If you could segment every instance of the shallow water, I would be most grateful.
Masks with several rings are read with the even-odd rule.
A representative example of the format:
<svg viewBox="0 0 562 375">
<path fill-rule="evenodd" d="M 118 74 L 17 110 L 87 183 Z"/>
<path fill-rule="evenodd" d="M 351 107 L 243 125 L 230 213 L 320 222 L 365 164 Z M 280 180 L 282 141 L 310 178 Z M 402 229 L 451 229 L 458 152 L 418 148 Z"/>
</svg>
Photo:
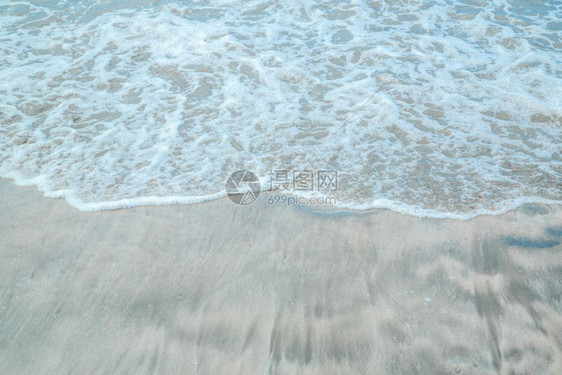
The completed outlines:
<svg viewBox="0 0 562 375">
<path fill-rule="evenodd" d="M 296 1 L 201 1 L 189 2 L 119 1 L 71 2 L 44 1 L 0 2 L 0 70 L 5 81 L 0 89 L 0 175 L 22 184 L 37 184 L 48 196 L 64 196 L 72 205 L 83 210 L 109 209 L 142 204 L 189 203 L 222 196 L 227 175 L 238 169 L 252 169 L 266 186 L 270 169 L 325 169 L 339 172 L 339 189 L 331 192 L 340 207 L 362 209 L 384 207 L 421 216 L 468 218 L 481 213 L 498 213 L 529 202 L 562 202 L 562 56 L 561 51 L 562 5 L 558 2 L 497 1 L 489 2 L 346 1 L 342 2 Z"/>
</svg>

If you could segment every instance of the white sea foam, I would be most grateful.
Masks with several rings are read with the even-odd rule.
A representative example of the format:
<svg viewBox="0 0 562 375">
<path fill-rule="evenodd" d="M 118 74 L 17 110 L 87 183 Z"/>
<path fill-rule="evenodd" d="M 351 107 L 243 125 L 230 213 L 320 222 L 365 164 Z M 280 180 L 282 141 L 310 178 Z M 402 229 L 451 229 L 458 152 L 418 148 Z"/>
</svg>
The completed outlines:
<svg viewBox="0 0 562 375">
<path fill-rule="evenodd" d="M 20 183 L 37 185 L 46 195 L 62 197 L 78 209 L 91 211 L 154 204 L 195 203 L 224 196 L 224 183 L 229 173 L 242 168 L 253 170 L 265 183 L 270 169 L 325 169 L 339 171 L 338 191 L 331 192 L 341 207 L 357 209 L 385 208 L 416 215 L 465 219 L 482 214 L 501 213 L 526 203 L 562 203 L 562 4 L 550 2 L 532 6 L 513 1 L 497 0 L 478 7 L 463 2 L 371 1 L 328 2 L 324 1 L 247 1 L 143 2 L 115 1 L 79 2 L 0 2 L 0 76 L 0 175 Z"/>
</svg>

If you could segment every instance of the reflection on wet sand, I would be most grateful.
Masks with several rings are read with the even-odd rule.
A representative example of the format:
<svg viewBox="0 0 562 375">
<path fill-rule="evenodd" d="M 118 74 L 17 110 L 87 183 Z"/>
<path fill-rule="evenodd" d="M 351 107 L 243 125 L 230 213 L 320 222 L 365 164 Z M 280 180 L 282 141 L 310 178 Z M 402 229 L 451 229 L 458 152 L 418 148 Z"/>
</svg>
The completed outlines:
<svg viewBox="0 0 562 375">
<path fill-rule="evenodd" d="M 430 374 L 562 373 L 562 324 L 561 309 L 562 281 L 562 208 L 555 206 L 527 206 L 504 215 L 463 221 L 423 219 L 381 210 L 363 214 L 317 213 L 293 207 L 268 206 L 265 199 L 247 207 L 238 207 L 225 200 L 190 206 L 150 207 L 99 213 L 79 213 L 63 201 L 43 198 L 33 188 L 22 188 L 0 181 L 0 349 L 0 373 L 189 373 L 212 374 L 235 373 L 308 374 L 363 373 Z"/>
</svg>

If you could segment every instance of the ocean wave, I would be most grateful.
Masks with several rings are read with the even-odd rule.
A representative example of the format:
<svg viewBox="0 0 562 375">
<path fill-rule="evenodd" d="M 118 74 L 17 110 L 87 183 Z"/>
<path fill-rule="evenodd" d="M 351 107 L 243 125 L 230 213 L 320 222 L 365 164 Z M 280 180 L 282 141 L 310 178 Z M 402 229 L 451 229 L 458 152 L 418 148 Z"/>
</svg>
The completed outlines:
<svg viewBox="0 0 562 375">
<path fill-rule="evenodd" d="M 224 196 L 225 178 L 235 170 L 248 169 L 265 179 L 271 169 L 322 169 L 338 171 L 340 186 L 333 194 L 340 207 L 352 209 L 386 208 L 414 215 L 459 218 L 502 212 L 526 203 L 558 203 L 562 202 L 562 81 L 560 31 L 561 4 L 546 2 L 539 6 L 497 0 L 480 7 L 446 1 L 428 3 L 411 1 L 326 3 L 318 1 L 259 1 L 171 2 L 46 2 L 2 2 L 0 68 L 5 83 L 0 89 L 0 175 L 22 184 L 35 184 L 49 196 L 65 197 L 72 206 L 85 210 L 113 209 L 148 204 L 196 203 Z"/>
</svg>

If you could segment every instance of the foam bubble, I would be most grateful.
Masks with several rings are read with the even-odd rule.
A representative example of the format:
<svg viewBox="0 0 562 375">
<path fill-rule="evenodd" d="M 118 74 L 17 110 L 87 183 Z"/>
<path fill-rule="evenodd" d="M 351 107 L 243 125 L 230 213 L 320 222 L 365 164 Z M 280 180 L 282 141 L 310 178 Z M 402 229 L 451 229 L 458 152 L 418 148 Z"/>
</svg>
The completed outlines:
<svg viewBox="0 0 562 375">
<path fill-rule="evenodd" d="M 440 0 L 431 4 L 412 2 L 350 2 L 326 5 L 315 1 L 287 1 L 280 4 L 258 0 L 221 2 L 161 3 L 120 1 L 72 2 L 2 2 L 0 68 L 5 82 L 0 89 L 0 176 L 15 179 L 18 184 L 35 184 L 49 196 L 61 196 L 81 210 L 112 209 L 147 204 L 194 203 L 223 196 L 226 177 L 237 169 L 251 169 L 264 180 L 270 169 L 327 169 L 339 172 L 339 189 L 332 193 L 341 207 L 357 209 L 385 208 L 416 215 L 457 218 L 504 212 L 526 203 L 562 203 L 562 78 L 559 18 L 562 4 L 523 5 L 501 0 L 477 7 Z"/>
</svg>

